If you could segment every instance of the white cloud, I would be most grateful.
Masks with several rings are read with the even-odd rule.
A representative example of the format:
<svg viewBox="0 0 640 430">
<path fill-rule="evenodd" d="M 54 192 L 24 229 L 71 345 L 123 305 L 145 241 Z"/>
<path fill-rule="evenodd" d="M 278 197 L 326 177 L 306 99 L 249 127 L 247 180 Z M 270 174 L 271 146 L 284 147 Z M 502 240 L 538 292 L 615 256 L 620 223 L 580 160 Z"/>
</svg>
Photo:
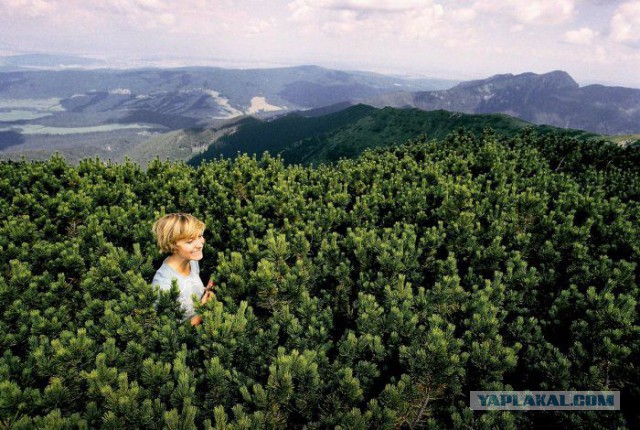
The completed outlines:
<svg viewBox="0 0 640 430">
<path fill-rule="evenodd" d="M 104 53 L 111 57 L 184 59 L 189 58 L 222 61 L 236 60 L 246 66 L 251 62 L 288 64 L 313 63 L 334 67 L 378 69 L 424 73 L 434 70 L 443 77 L 450 71 L 469 78 L 498 73 L 565 69 L 590 80 L 607 79 L 638 83 L 637 70 L 640 66 L 640 0 L 271 0 L 53 0 L 0 0 L 0 48 L 14 52 L 81 52 Z"/>
<path fill-rule="evenodd" d="M 576 0 L 475 0 L 473 4 L 474 9 L 493 14 L 506 14 L 519 22 L 523 24 L 552 25 L 563 23 L 572 19 L 575 13 Z"/>
<path fill-rule="evenodd" d="M 142 28 L 151 29 L 159 27 L 171 27 L 176 21 L 175 8 L 168 3 L 162 0 L 108 0 L 101 2 L 94 2 L 94 8 L 103 10 L 109 14 L 114 15 L 123 19 L 131 25 L 138 26 Z"/>
<path fill-rule="evenodd" d="M 346 12 L 355 13 L 358 18 L 362 19 L 371 15 L 388 15 L 407 13 L 420 13 L 436 9 L 442 9 L 442 6 L 437 4 L 432 0 L 294 0 L 288 5 L 294 19 L 308 19 L 312 18 L 321 19 L 318 15 L 327 16 L 332 16 Z"/>
<path fill-rule="evenodd" d="M 432 39 L 441 36 L 445 31 L 447 25 L 443 22 L 444 10 L 441 6 L 437 5 L 435 7 L 412 13 L 407 13 L 404 18 L 404 22 L 401 35 L 402 37 L 410 39 Z"/>
<path fill-rule="evenodd" d="M 138 1 L 134 1 L 134 3 L 138 3 L 140 7 L 145 8 L 152 10 L 164 7 L 163 2 L 158 0 L 136 0 Z"/>
<path fill-rule="evenodd" d="M 214 17 L 219 18 L 237 14 L 229 0 L 218 0 L 214 2 L 203 0 L 183 0 L 179 3 L 169 0 L 0 0 L 0 14 L 7 16 L 15 16 L 22 19 L 46 18 L 71 27 L 77 24 L 80 18 L 85 24 L 88 19 L 92 24 L 118 28 L 124 25 L 134 28 L 149 29 L 176 26 L 180 21 L 199 20 L 205 21 Z"/>
<path fill-rule="evenodd" d="M 409 11 L 431 6 L 433 2 L 430 0 L 303 0 L 302 3 L 307 3 L 311 8 L 316 8 L 332 10 L 350 10 L 358 12 L 396 12 Z"/>
<path fill-rule="evenodd" d="M 636 0 L 627 2 L 619 6 L 615 11 L 611 19 L 610 26 L 611 27 L 610 32 L 611 39 L 615 42 L 623 43 L 636 42 L 640 41 L 640 1 Z"/>
<path fill-rule="evenodd" d="M 565 32 L 564 39 L 565 42 L 573 44 L 588 45 L 592 43 L 598 35 L 599 33 L 587 27 L 583 27 L 578 30 L 574 30 Z"/>
<path fill-rule="evenodd" d="M 250 34 L 261 34 L 270 31 L 274 26 L 274 21 L 270 20 L 260 19 L 257 18 L 250 21 L 246 27 L 246 32 Z"/>
<path fill-rule="evenodd" d="M 358 33 L 360 37 L 379 40 L 388 37 L 398 37 L 403 40 L 426 39 L 435 37 L 442 34 L 443 30 L 449 25 L 444 18 L 445 12 L 443 7 L 432 0 L 316 0 L 294 0 L 288 4 L 291 15 L 291 20 L 305 26 L 307 32 L 318 30 L 330 35 L 341 36 Z"/>
<path fill-rule="evenodd" d="M 462 23 L 467 23 L 472 21 L 477 17 L 477 13 L 474 9 L 470 8 L 463 8 L 459 9 L 455 9 L 450 12 L 450 17 L 457 22 Z"/>
<path fill-rule="evenodd" d="M 157 22 L 165 26 L 170 26 L 174 24 L 176 20 L 175 16 L 173 14 L 165 12 L 160 15 Z"/>
<path fill-rule="evenodd" d="M 4 15 L 4 13 L 11 15 L 20 15 L 32 18 L 41 17 L 54 12 L 56 8 L 55 1 L 37 0 L 0 0 L 0 9 Z"/>
</svg>

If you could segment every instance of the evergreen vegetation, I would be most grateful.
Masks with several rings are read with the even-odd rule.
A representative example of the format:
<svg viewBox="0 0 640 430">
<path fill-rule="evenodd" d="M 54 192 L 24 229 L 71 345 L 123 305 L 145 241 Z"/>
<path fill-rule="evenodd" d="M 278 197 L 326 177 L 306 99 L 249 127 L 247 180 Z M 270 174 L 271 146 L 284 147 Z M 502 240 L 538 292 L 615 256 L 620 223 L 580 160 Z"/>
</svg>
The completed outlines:
<svg viewBox="0 0 640 430">
<path fill-rule="evenodd" d="M 423 133 L 433 139 L 441 140 L 453 131 L 463 128 L 476 134 L 481 134 L 485 128 L 490 128 L 503 135 L 515 135 L 526 128 L 535 128 L 538 134 L 545 135 L 559 132 L 583 140 L 603 140 L 605 136 L 578 130 L 566 130 L 544 125 L 538 126 L 504 114 L 466 114 L 441 110 L 427 111 L 417 109 L 377 108 L 360 104 L 333 113 L 309 117 L 302 113 L 293 113 L 267 122 L 252 118 L 244 120 L 236 132 L 222 137 L 202 154 L 197 155 L 188 162 L 196 167 L 202 161 L 224 156 L 232 158 L 241 153 L 261 155 L 265 151 L 281 156 L 285 164 L 318 165 L 324 163 L 332 163 L 342 158 L 355 158 L 367 149 L 381 148 L 403 143 Z"/>
<path fill-rule="evenodd" d="M 410 429 L 638 428 L 640 333 L 638 311 L 640 268 L 640 150 L 552 135 L 541 137 L 529 131 L 505 139 L 489 131 L 480 136 L 460 131 L 440 141 L 414 140 L 401 146 L 365 151 L 360 158 L 314 168 L 291 165 L 269 155 L 211 160 L 197 167 L 153 161 L 145 172 L 134 163 L 113 164 L 90 158 L 73 167 L 57 156 L 43 162 L 0 162 L 0 427 L 5 428 L 133 428 L 278 429 L 283 428 Z M 176 290 L 160 293 L 148 284 L 163 258 L 157 251 L 149 227 L 160 214 L 177 211 L 190 212 L 207 222 L 203 276 L 217 280 L 216 299 L 198 308 L 205 322 L 196 329 L 180 322 Z M 467 408 L 470 390 L 621 390 L 622 412 L 473 412 Z"/>
</svg>

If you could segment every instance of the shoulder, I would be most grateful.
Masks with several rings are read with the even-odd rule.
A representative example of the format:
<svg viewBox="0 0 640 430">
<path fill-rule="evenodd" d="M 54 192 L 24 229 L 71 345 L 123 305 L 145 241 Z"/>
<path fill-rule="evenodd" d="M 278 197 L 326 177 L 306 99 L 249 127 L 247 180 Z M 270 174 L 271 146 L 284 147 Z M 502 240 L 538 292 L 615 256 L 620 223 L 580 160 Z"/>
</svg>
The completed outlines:
<svg viewBox="0 0 640 430">
<path fill-rule="evenodd" d="M 156 272 L 153 278 L 152 283 L 154 285 L 159 285 L 161 289 L 168 289 L 171 287 L 171 283 L 172 279 L 170 267 L 164 263 Z"/>
</svg>

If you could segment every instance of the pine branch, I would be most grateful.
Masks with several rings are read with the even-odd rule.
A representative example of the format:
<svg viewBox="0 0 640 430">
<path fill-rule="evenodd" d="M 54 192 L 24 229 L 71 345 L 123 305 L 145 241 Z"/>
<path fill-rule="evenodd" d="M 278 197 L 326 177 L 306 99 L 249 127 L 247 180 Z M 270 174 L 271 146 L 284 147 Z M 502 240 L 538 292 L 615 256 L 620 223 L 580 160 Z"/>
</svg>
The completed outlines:
<svg viewBox="0 0 640 430">
<path fill-rule="evenodd" d="M 416 417 L 410 425 L 410 428 L 413 430 L 415 427 L 420 421 L 423 415 L 430 400 L 430 396 L 431 392 L 430 387 L 427 391 L 426 396 L 420 408 Z"/>
</svg>

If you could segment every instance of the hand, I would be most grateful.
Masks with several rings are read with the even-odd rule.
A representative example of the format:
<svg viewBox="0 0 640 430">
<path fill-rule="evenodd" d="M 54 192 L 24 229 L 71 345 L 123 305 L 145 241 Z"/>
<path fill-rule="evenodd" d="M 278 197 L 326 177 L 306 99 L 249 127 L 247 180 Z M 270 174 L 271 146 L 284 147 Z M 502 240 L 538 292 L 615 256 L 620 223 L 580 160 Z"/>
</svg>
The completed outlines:
<svg viewBox="0 0 640 430">
<path fill-rule="evenodd" d="M 201 304 L 205 304 L 208 300 L 210 300 L 213 295 L 213 290 L 215 286 L 215 282 L 211 279 L 210 279 L 201 298 Z"/>
<path fill-rule="evenodd" d="M 202 323 L 202 319 L 199 315 L 195 315 L 197 316 L 192 317 L 190 321 L 191 325 L 193 326 L 197 326 L 201 324 Z"/>
<path fill-rule="evenodd" d="M 209 290 L 205 290 L 205 291 L 202 297 L 201 298 L 201 304 L 205 304 L 206 303 L 210 300 L 213 295 L 213 292 Z"/>
</svg>

